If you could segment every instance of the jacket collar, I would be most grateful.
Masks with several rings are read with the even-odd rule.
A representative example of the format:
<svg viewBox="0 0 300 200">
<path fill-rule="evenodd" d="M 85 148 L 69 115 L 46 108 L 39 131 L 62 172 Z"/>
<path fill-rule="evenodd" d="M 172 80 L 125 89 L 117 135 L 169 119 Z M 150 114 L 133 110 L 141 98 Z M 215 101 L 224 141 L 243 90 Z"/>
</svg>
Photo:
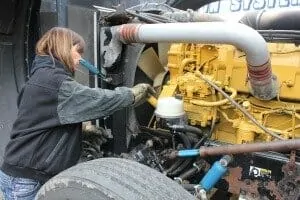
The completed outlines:
<svg viewBox="0 0 300 200">
<path fill-rule="evenodd" d="M 63 69 L 69 76 L 73 76 L 73 73 L 58 60 L 55 58 L 50 57 L 52 56 L 46 55 L 36 55 L 34 60 L 32 64 L 32 66 L 30 72 L 30 76 L 32 76 L 35 72 L 37 70 L 41 68 L 50 68 L 48 67 L 55 69 L 53 68 Z"/>
</svg>

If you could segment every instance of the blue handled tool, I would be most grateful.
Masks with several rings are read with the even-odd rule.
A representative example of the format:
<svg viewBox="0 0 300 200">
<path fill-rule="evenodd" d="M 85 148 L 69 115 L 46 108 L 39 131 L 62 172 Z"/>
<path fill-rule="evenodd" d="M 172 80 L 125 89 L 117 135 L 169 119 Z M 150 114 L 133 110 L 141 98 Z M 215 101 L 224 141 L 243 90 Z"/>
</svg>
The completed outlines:
<svg viewBox="0 0 300 200">
<path fill-rule="evenodd" d="M 90 63 L 84 59 L 80 59 L 79 61 L 82 66 L 86 68 L 91 72 L 96 75 L 100 74 L 100 71 L 94 66 Z M 100 77 L 102 75 L 101 73 Z"/>
<path fill-rule="evenodd" d="M 109 83 L 110 82 L 112 82 L 112 78 L 111 77 L 107 77 L 98 70 L 99 69 L 84 59 L 80 59 L 79 61 L 81 65 L 87 69 L 95 75 L 97 75 L 103 80 Z"/>
</svg>

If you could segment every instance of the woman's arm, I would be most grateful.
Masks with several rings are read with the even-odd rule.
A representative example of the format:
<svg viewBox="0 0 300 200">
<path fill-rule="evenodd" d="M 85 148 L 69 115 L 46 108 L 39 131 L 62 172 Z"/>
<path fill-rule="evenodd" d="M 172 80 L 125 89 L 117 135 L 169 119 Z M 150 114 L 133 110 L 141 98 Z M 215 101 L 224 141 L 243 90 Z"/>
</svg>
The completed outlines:
<svg viewBox="0 0 300 200">
<path fill-rule="evenodd" d="M 134 97 L 133 93 L 130 88 L 124 87 L 119 87 L 113 90 L 110 90 L 98 88 L 90 88 L 81 84 L 70 78 L 67 78 L 61 85 L 58 94 L 58 105 L 57 110 L 58 114 L 61 124 L 66 124 L 82 122 L 98 118 L 109 115 L 118 110 L 126 107 L 132 105 L 134 101 Z"/>
</svg>

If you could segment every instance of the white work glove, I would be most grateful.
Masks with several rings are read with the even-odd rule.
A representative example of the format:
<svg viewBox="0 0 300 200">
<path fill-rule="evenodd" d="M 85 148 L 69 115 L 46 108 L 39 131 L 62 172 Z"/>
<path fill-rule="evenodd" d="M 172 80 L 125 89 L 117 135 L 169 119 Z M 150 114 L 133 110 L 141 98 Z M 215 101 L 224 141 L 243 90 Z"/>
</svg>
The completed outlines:
<svg viewBox="0 0 300 200">
<path fill-rule="evenodd" d="M 111 133 L 108 133 L 104 128 L 95 126 L 96 125 L 93 125 L 89 122 L 84 122 L 82 125 L 82 131 L 84 135 L 93 135 L 100 136 L 106 138 L 112 138 L 112 137 Z"/>
<path fill-rule="evenodd" d="M 145 102 L 150 95 L 155 95 L 156 92 L 155 91 L 152 87 L 151 85 L 145 83 L 141 83 L 136 85 L 131 89 L 131 90 L 134 96 L 134 101 L 133 106 L 138 106 Z"/>
</svg>

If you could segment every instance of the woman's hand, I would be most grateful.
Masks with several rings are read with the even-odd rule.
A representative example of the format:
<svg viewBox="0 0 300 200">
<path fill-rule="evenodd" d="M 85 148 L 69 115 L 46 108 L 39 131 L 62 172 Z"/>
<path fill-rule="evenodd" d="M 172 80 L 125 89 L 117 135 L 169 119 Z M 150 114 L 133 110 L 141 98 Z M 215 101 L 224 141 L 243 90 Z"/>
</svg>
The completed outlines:
<svg viewBox="0 0 300 200">
<path fill-rule="evenodd" d="M 145 102 L 150 95 L 155 95 L 156 92 L 155 91 L 151 85 L 145 83 L 142 83 L 135 85 L 131 90 L 134 96 L 134 99 L 133 106 L 138 106 Z"/>
</svg>

